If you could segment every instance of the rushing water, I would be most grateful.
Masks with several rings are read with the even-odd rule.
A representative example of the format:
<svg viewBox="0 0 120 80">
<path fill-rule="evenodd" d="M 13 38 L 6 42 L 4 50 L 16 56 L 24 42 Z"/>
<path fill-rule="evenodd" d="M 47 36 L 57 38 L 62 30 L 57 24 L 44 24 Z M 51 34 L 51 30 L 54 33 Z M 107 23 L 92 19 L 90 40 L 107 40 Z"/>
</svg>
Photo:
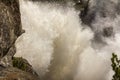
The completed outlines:
<svg viewBox="0 0 120 80">
<path fill-rule="evenodd" d="M 79 17 L 79 11 L 76 11 L 73 6 L 69 4 L 63 5 L 54 3 L 44 2 L 36 2 L 20 0 L 20 4 L 21 16 L 23 30 L 24 28 L 26 32 L 16 41 L 17 52 L 15 56 L 21 56 L 27 59 L 32 65 L 34 69 L 39 75 L 42 80 L 111 80 L 113 72 L 112 72 L 111 68 L 111 64 L 110 59 L 112 51 L 113 52 L 117 53 L 119 56 L 120 48 L 120 32 L 119 34 L 120 28 L 119 29 L 120 23 L 119 8 L 120 1 L 118 0 L 91 0 L 90 3 L 90 7 L 88 12 L 86 16 L 85 15 L 82 22 Z M 82 24 L 83 21 L 86 24 Z"/>
</svg>

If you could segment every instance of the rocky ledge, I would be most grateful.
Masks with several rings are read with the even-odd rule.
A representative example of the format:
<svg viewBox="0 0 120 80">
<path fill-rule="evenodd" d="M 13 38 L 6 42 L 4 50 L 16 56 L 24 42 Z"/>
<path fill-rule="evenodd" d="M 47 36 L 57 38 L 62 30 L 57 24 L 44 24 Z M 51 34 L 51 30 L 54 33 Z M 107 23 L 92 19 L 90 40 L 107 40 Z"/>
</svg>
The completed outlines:
<svg viewBox="0 0 120 80">
<path fill-rule="evenodd" d="M 35 71 L 34 71 L 32 67 L 28 62 L 28 61 L 22 58 L 13 57 L 16 52 L 15 42 L 19 36 L 23 33 L 24 33 L 24 30 L 22 30 L 21 21 L 21 19 L 19 7 L 19 0 L 0 0 L 0 80 L 41 80 L 38 77 L 38 76 Z"/>
</svg>

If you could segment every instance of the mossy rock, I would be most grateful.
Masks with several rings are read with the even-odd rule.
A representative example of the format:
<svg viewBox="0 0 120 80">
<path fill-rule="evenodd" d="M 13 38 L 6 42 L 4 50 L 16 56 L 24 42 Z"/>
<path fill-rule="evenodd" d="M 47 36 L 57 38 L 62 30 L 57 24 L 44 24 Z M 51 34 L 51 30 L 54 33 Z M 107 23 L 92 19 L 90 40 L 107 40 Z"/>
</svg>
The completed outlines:
<svg viewBox="0 0 120 80">
<path fill-rule="evenodd" d="M 13 57 L 13 67 L 17 67 L 18 68 L 25 71 L 27 70 L 27 66 L 29 65 L 26 64 L 26 60 L 25 60 L 21 57 Z"/>
<path fill-rule="evenodd" d="M 32 67 L 28 62 L 27 60 L 21 57 L 13 57 L 12 64 L 13 62 L 13 67 L 15 67 L 22 70 L 30 73 L 35 74 L 37 75 L 35 71 L 34 71 Z"/>
</svg>

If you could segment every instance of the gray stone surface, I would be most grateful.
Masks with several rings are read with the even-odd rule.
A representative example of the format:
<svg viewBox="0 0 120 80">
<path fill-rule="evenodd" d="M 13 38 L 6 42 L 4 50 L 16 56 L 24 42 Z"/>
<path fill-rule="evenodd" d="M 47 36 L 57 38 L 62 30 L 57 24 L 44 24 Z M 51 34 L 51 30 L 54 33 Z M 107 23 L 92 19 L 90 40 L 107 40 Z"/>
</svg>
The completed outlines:
<svg viewBox="0 0 120 80">
<path fill-rule="evenodd" d="M 36 74 L 32 68 L 32 66 L 24 59 L 23 58 L 20 62 L 25 66 L 13 66 L 13 61 L 14 63 L 15 61 L 14 65 L 19 65 L 17 64 L 21 65 L 20 64 L 15 62 L 16 60 L 19 62 L 17 59 L 13 58 L 13 57 L 16 52 L 15 42 L 18 37 L 25 31 L 23 29 L 22 31 L 21 21 L 21 17 L 19 7 L 19 0 L 0 0 L 0 80 L 41 80 L 39 79 L 38 79 L 38 75 Z M 24 68 L 21 68 L 22 67 Z M 24 69 L 26 70 L 23 70 Z"/>
</svg>

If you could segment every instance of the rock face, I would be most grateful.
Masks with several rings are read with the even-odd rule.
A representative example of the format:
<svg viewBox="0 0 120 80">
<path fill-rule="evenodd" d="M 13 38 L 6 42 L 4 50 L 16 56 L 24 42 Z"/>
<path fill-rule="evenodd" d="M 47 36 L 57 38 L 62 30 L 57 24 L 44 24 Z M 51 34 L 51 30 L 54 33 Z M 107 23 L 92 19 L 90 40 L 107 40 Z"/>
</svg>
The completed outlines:
<svg viewBox="0 0 120 80">
<path fill-rule="evenodd" d="M 0 72 L 0 80 L 39 80 L 37 77 L 31 74 L 20 70 L 16 68 L 10 67 L 8 68 L 3 68 Z"/>
<path fill-rule="evenodd" d="M 0 80 L 39 80 L 37 75 L 32 68 L 32 67 L 26 60 L 22 58 L 18 59 L 19 58 L 13 58 L 14 54 L 16 53 L 15 42 L 18 37 L 25 31 L 23 30 L 22 30 L 20 14 L 19 5 L 19 0 L 0 0 Z M 21 62 L 21 66 L 20 64 Z M 21 61 L 18 61 L 19 60 Z"/>
<path fill-rule="evenodd" d="M 23 31 L 21 25 L 20 14 L 19 10 L 20 12 L 19 8 L 18 3 L 19 5 L 18 0 L 0 0 L 0 56 L 1 58 L 5 56 L 7 53 L 7 55 L 11 54 L 9 55 L 14 55 L 15 51 L 15 50 L 14 44 L 18 36 L 19 37 L 22 33 Z M 12 47 L 14 50 L 10 51 L 11 49 Z"/>
</svg>

